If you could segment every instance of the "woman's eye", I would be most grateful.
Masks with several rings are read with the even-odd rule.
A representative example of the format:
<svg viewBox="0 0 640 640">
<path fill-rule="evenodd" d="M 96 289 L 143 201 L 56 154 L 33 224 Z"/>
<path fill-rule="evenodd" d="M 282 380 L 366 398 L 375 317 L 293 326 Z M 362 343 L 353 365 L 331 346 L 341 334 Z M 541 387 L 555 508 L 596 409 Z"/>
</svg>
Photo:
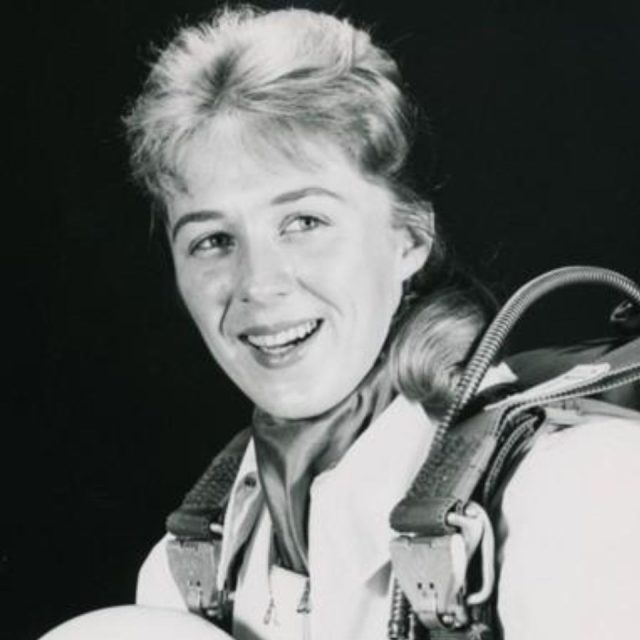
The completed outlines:
<svg viewBox="0 0 640 640">
<path fill-rule="evenodd" d="M 211 252 L 224 252 L 229 250 L 234 244 L 233 238 L 230 234 L 221 232 L 211 234 L 192 243 L 189 247 L 189 252 L 191 255 L 208 253 Z"/>
<path fill-rule="evenodd" d="M 321 219 L 313 215 L 297 215 L 285 225 L 284 231 L 287 233 L 293 233 L 310 231 L 324 224 Z"/>
</svg>

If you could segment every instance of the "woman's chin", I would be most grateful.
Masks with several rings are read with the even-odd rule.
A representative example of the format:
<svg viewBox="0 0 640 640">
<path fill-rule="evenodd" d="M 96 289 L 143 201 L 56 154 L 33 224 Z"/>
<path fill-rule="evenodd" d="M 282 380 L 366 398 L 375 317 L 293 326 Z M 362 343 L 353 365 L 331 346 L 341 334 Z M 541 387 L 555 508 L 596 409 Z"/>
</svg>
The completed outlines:
<svg viewBox="0 0 640 640">
<path fill-rule="evenodd" d="M 325 413 L 337 405 L 347 396 L 354 385 L 342 380 L 336 372 L 335 376 L 320 378 L 311 376 L 307 377 L 301 376 L 292 381 L 290 385 L 266 385 L 260 389 L 259 393 L 248 395 L 255 405 L 273 417 L 288 420 L 299 420 L 315 417 Z"/>
<path fill-rule="evenodd" d="M 261 410 L 275 418 L 285 420 L 301 420 L 313 417 L 326 412 L 334 405 L 327 401 L 318 400 L 308 397 L 302 398 L 296 397 L 292 399 L 282 398 L 275 399 L 273 396 L 269 398 L 264 397 L 255 403 Z"/>
</svg>

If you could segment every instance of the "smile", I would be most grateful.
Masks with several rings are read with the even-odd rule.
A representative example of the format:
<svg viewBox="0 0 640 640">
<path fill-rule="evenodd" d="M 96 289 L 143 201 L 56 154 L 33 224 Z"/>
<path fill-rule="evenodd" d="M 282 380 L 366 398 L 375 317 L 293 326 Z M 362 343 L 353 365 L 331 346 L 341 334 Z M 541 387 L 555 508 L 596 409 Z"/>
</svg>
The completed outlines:
<svg viewBox="0 0 640 640">
<path fill-rule="evenodd" d="M 308 345 L 318 333 L 323 321 L 319 319 L 314 319 L 284 326 L 251 328 L 239 336 L 241 341 L 249 345 L 254 356 L 260 364 L 269 368 L 280 368 L 298 361 L 306 351 Z"/>
<path fill-rule="evenodd" d="M 270 353 L 279 353 L 306 340 L 318 330 L 321 320 L 309 320 L 286 329 L 272 333 L 249 333 L 241 335 L 241 339 L 258 349 Z"/>
</svg>

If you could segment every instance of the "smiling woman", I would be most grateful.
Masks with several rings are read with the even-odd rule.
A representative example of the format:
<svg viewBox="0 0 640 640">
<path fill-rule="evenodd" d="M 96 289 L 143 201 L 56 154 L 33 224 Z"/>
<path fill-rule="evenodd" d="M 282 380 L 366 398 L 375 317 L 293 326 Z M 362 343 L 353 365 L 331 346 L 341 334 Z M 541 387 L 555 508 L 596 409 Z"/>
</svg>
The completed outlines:
<svg viewBox="0 0 640 640">
<path fill-rule="evenodd" d="M 402 180 L 417 112 L 403 93 L 396 63 L 371 41 L 367 33 L 329 15 L 296 10 L 262 13 L 248 8 L 221 12 L 209 23 L 182 31 L 155 63 L 144 91 L 127 118 L 133 151 L 134 172 L 158 202 L 166 220 L 179 292 L 217 363 L 256 405 L 252 440 L 244 462 L 255 465 L 267 507 L 252 524 L 254 545 L 273 539 L 266 548 L 274 569 L 256 594 L 246 585 L 256 585 L 255 563 L 264 551 L 246 553 L 234 599 L 233 627 L 236 637 L 297 637 L 308 626 L 328 625 L 323 608 L 322 559 L 330 541 L 313 522 L 323 510 L 309 505 L 312 491 L 316 505 L 323 501 L 316 479 L 344 466 L 343 457 L 393 405 L 411 413 L 406 397 L 421 397 L 436 414 L 449 398 L 460 363 L 484 321 L 478 295 L 458 293 L 436 232 L 432 208 Z M 271 595 L 275 579 L 284 579 L 299 601 L 313 583 L 314 605 L 310 619 L 294 615 L 285 626 L 293 636 L 263 620 L 277 594 Z M 368 610 L 377 612 L 362 628 L 363 638 L 385 634 L 389 580 L 381 574 L 376 597 L 367 588 Z M 401 455 L 389 486 L 398 498 L 423 449 L 408 441 L 411 452 Z M 140 602 L 159 602 L 150 594 L 158 583 L 152 558 L 141 573 Z M 427 327 L 418 350 L 396 339 L 402 327 Z M 390 451 L 394 431 L 386 428 L 373 450 Z M 345 637 L 348 621 L 337 611 L 333 638 Z M 330 566 L 343 571 L 357 561 L 358 553 Z M 375 511 L 385 520 L 392 505 L 381 501 Z M 353 531 L 346 535 L 347 549 L 355 542 Z M 431 430 L 419 428 L 421 442 Z M 288 607 L 277 607 L 280 620 Z"/>
<path fill-rule="evenodd" d="M 237 640 L 378 640 L 403 634 L 387 621 L 408 616 L 407 602 L 397 598 L 391 568 L 389 515 L 419 470 L 470 349 L 482 328 L 491 305 L 484 291 L 447 263 L 431 205 L 408 186 L 404 172 L 416 123 L 416 110 L 405 95 L 395 62 L 350 22 L 320 13 L 294 9 L 270 12 L 244 8 L 220 11 L 208 22 L 181 30 L 156 61 L 142 93 L 126 117 L 134 173 L 158 204 L 171 248 L 178 290 L 215 361 L 256 406 L 249 434 L 240 434 L 190 495 L 197 505 L 185 515 L 184 529 L 160 541 L 139 572 L 138 605 L 189 610 L 227 628 Z M 590 518 L 575 479 L 563 469 L 592 469 L 594 478 L 606 473 L 599 453 L 608 451 L 607 474 L 624 486 L 638 486 L 630 453 L 640 450 L 638 432 L 627 419 L 597 418 L 581 431 L 576 444 L 550 428 L 506 488 L 504 503 L 493 516 L 500 527 L 496 632 L 511 640 L 540 638 L 570 640 L 585 637 L 584 611 L 591 607 L 595 592 L 605 619 L 618 625 L 612 637 L 630 637 L 632 603 L 620 587 L 602 594 L 574 577 L 574 566 L 591 563 L 592 551 L 608 544 L 608 530 Z M 640 559 L 611 571 L 606 563 L 598 566 L 598 580 L 627 585 Z M 612 523 L 626 498 L 604 492 L 601 523 Z M 474 618 L 472 630 L 445 628 L 443 637 L 476 637 L 488 630 L 485 619 Z M 513 383 L 514 376 L 504 364 L 489 372 L 484 387 Z M 630 548 L 640 527 L 640 517 L 635 516 L 620 537 Z M 220 497 L 215 514 L 201 526 L 202 509 L 211 495 Z M 616 427 L 626 446 L 612 446 L 603 434 Z M 489 519 L 478 505 L 474 514 L 484 522 L 484 540 L 492 539 Z M 542 483 L 549 460 L 562 482 Z M 424 635 L 412 613 L 407 638 Z M 572 522 L 580 522 L 581 545 L 574 545 Z M 458 539 L 456 562 L 465 545 Z M 549 535 L 549 522 L 562 522 Z M 552 578 L 540 588 L 540 576 Z M 444 617 L 437 625 L 452 627 Z"/>
</svg>

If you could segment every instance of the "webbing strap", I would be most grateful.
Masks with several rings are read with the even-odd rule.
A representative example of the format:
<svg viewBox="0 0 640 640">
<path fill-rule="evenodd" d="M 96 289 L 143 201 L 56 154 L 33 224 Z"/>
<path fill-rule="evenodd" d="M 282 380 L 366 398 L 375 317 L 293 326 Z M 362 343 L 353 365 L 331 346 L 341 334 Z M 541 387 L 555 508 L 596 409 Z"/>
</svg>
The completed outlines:
<svg viewBox="0 0 640 640">
<path fill-rule="evenodd" d="M 392 526 L 397 531 L 429 536 L 443 535 L 455 531 L 446 521 L 447 514 L 455 510 L 459 510 L 467 504 L 481 480 L 499 444 L 497 428 L 505 412 L 504 407 L 480 413 L 454 426 L 447 435 L 440 450 L 429 456 L 414 482 L 419 491 L 409 493 L 394 509 L 391 515 Z M 534 430 L 544 417 L 538 412 L 523 415 L 512 427 L 521 426 L 522 421 L 527 421 Z"/>
<path fill-rule="evenodd" d="M 213 535 L 211 528 L 211 523 L 221 523 L 224 515 L 224 510 L 242 459 L 250 438 L 250 429 L 247 428 L 237 434 L 233 439 L 214 459 L 190 491 L 186 494 L 181 505 L 167 517 L 167 530 L 179 539 L 210 539 Z"/>
</svg>

